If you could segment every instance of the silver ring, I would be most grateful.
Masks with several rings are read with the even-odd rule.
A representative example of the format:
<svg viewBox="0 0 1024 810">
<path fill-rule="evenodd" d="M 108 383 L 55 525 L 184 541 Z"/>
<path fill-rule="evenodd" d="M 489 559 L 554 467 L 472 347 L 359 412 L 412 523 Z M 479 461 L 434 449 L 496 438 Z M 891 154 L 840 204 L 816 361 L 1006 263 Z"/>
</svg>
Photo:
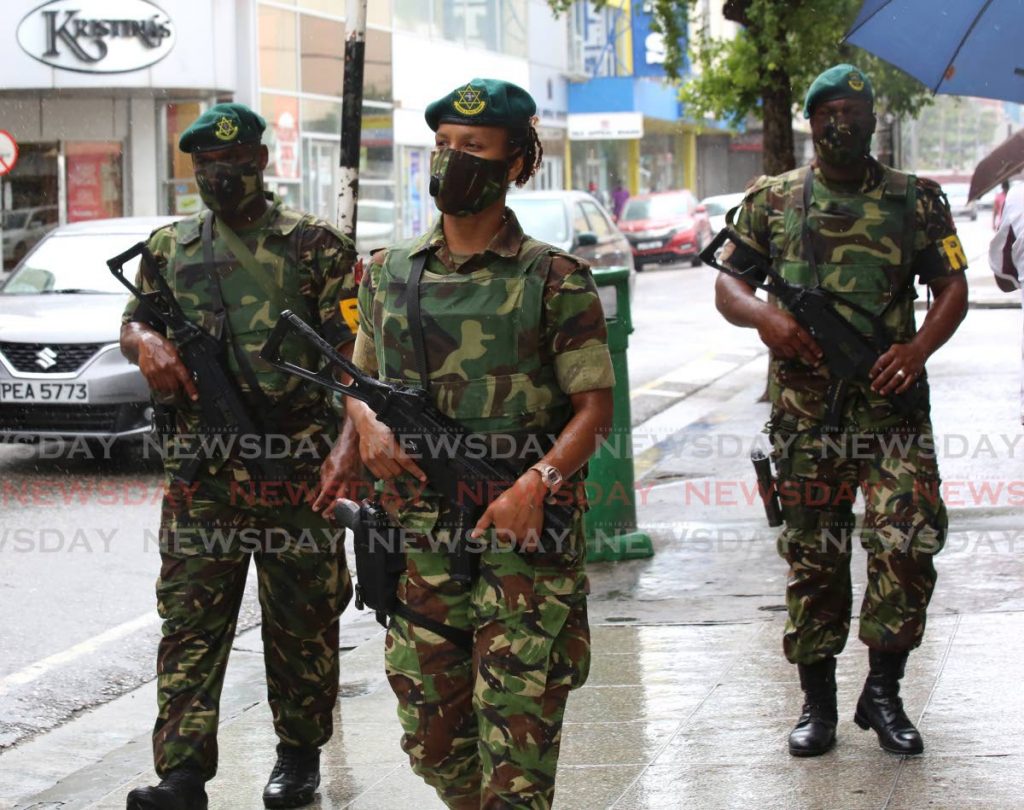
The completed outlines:
<svg viewBox="0 0 1024 810">
<path fill-rule="evenodd" d="M 900 369 L 901 370 L 897 370 L 896 375 L 901 378 L 902 378 L 906 377 L 906 372 L 905 374 L 904 370 Z"/>
</svg>

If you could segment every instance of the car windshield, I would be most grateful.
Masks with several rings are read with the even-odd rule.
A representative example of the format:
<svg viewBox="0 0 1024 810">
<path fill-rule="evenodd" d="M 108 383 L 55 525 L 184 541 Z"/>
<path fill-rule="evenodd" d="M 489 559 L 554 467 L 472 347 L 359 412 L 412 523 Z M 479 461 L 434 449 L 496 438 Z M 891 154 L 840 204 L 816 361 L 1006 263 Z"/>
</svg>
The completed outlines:
<svg viewBox="0 0 1024 810">
<path fill-rule="evenodd" d="M 3 229 L 19 229 L 24 227 L 27 217 L 27 212 L 18 212 L 10 211 L 3 214 Z"/>
<path fill-rule="evenodd" d="M 563 244 L 569 240 L 568 224 L 564 206 L 560 199 L 547 199 L 510 195 L 505 202 L 514 212 L 522 228 L 523 232 L 539 240 L 554 244 Z"/>
<path fill-rule="evenodd" d="M 619 220 L 632 221 L 670 219 L 685 216 L 690 213 L 687 198 L 681 194 L 665 194 L 643 199 L 639 198 L 628 201 Z"/>
<path fill-rule="evenodd" d="M 77 292 L 115 294 L 127 294 L 127 290 L 112 276 L 106 264 L 107 259 L 129 248 L 134 242 L 145 238 L 146 233 L 134 234 L 79 234 L 46 238 L 22 263 L 0 290 L 2 295 L 53 294 Z M 125 266 L 125 275 L 133 281 L 137 271 L 138 261 L 134 260 Z"/>
<path fill-rule="evenodd" d="M 954 201 L 966 203 L 969 189 L 968 183 L 950 183 L 942 186 L 947 198 Z"/>
<path fill-rule="evenodd" d="M 730 209 L 738 204 L 743 198 L 743 194 L 738 194 L 734 195 L 730 195 L 711 197 L 702 200 L 701 204 L 705 206 L 708 216 L 716 216 L 725 214 Z"/>
</svg>

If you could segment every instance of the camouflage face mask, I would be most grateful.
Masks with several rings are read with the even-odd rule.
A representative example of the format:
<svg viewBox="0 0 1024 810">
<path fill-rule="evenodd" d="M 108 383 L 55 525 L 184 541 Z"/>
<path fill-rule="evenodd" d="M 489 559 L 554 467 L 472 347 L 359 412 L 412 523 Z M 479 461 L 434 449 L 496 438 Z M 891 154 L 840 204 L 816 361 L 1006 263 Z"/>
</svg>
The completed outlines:
<svg viewBox="0 0 1024 810">
<path fill-rule="evenodd" d="M 195 176 L 200 195 L 203 201 L 214 213 L 221 214 L 245 209 L 264 194 L 263 178 L 258 160 L 254 158 L 244 162 L 212 161 L 195 169 Z"/>
<path fill-rule="evenodd" d="M 466 216 L 480 212 L 502 197 L 508 186 L 508 163 L 504 160 L 484 159 L 468 153 L 441 147 L 431 155 L 431 176 L 429 190 L 441 212 L 455 216 Z"/>
<path fill-rule="evenodd" d="M 831 117 L 821 137 L 814 141 L 815 154 L 825 163 L 832 166 L 841 167 L 851 166 L 869 153 L 873 131 L 865 131 L 856 123 L 850 124 L 838 123 L 835 117 Z"/>
</svg>

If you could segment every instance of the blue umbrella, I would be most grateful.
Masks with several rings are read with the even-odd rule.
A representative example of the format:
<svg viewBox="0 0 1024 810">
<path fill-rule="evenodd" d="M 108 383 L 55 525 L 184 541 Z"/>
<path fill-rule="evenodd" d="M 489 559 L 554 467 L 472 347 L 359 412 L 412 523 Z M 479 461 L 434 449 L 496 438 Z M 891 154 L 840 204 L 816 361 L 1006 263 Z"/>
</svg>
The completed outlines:
<svg viewBox="0 0 1024 810">
<path fill-rule="evenodd" d="M 984 97 L 1024 103 L 1024 0 L 866 0 L 845 39 L 873 53 L 910 74 L 938 93 Z"/>
</svg>

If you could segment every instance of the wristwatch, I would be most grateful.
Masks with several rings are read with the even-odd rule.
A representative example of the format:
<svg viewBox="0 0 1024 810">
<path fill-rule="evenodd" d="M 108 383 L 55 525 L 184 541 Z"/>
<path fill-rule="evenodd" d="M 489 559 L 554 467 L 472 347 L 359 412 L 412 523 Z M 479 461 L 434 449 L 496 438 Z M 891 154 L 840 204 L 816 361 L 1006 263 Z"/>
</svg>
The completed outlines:
<svg viewBox="0 0 1024 810">
<path fill-rule="evenodd" d="M 564 479 L 560 471 L 553 465 L 542 462 L 538 462 L 529 468 L 539 473 L 542 481 L 548 490 L 549 496 L 553 496 L 558 490 L 562 484 Z"/>
</svg>

